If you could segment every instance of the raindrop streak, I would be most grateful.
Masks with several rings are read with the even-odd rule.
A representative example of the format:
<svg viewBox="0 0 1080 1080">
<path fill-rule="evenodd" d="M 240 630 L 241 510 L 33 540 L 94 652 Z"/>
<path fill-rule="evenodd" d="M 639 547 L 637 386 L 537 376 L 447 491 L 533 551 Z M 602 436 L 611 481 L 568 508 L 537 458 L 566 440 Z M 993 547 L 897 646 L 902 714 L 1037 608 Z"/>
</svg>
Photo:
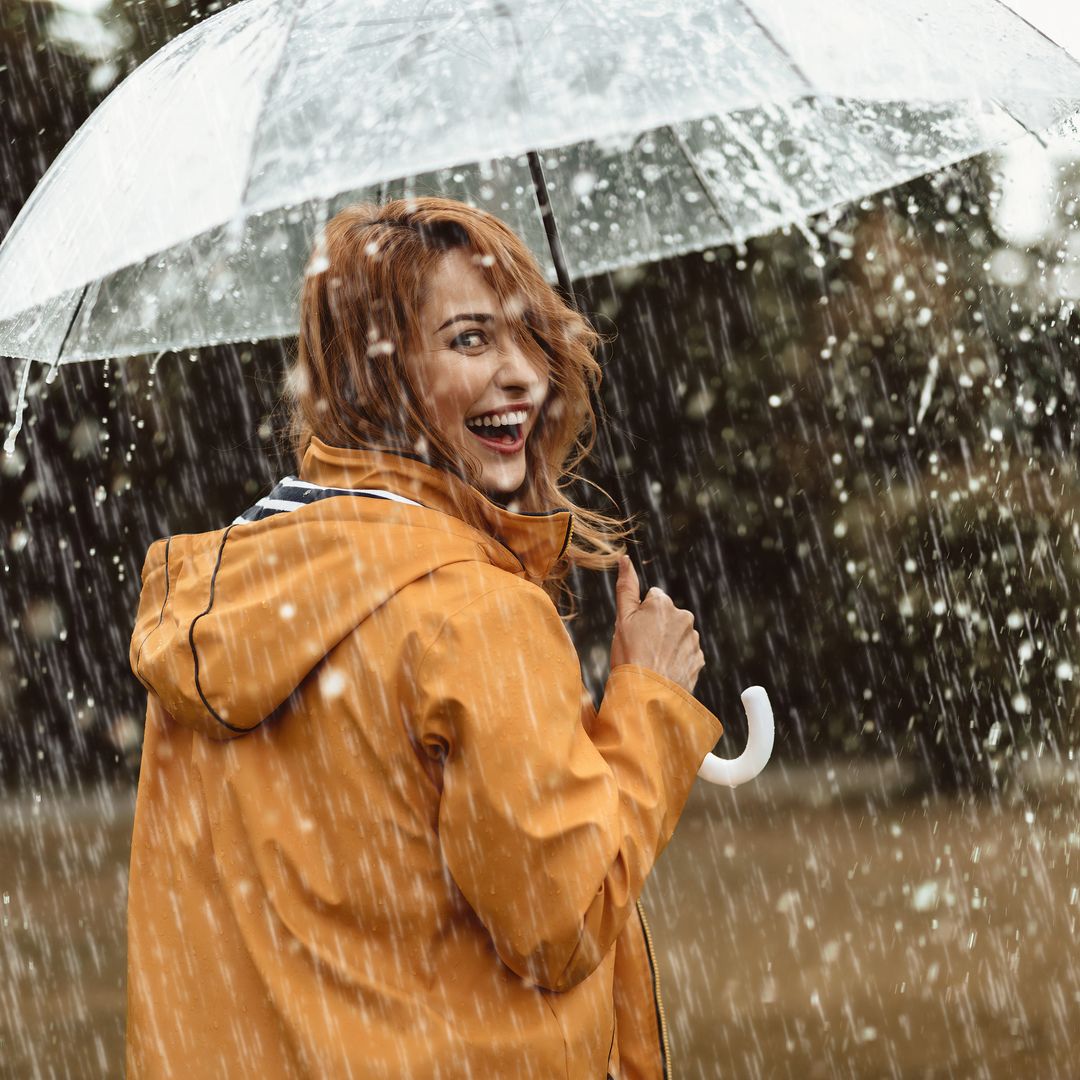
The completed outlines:
<svg viewBox="0 0 1080 1080">
<path fill-rule="evenodd" d="M 30 359 L 25 359 L 21 368 L 13 414 L 13 422 L 4 443 L 4 453 L 11 456 L 15 451 L 16 440 L 22 428 L 23 416 L 26 406 L 27 390 L 31 366 L 34 361 Z"/>
</svg>

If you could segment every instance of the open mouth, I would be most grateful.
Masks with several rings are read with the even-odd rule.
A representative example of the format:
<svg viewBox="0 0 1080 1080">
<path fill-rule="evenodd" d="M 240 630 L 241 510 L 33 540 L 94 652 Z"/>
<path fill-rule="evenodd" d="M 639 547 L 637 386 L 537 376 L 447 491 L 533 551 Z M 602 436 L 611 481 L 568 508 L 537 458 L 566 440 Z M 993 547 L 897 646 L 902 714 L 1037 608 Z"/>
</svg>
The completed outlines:
<svg viewBox="0 0 1080 1080">
<path fill-rule="evenodd" d="M 525 410 L 510 410 L 502 414 L 491 414 L 467 419 L 465 423 L 466 428 L 477 440 L 488 448 L 504 454 L 515 453 L 524 446 Z"/>
</svg>

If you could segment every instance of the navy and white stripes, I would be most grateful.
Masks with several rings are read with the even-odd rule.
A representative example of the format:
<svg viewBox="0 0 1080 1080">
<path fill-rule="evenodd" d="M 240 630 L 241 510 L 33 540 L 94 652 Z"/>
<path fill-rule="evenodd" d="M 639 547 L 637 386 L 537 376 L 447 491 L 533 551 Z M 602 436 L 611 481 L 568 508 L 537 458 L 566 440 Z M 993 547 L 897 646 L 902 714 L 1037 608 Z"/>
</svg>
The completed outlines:
<svg viewBox="0 0 1080 1080">
<path fill-rule="evenodd" d="M 418 506 L 422 504 L 390 491 L 375 489 L 347 489 L 328 487 L 301 480 L 294 476 L 287 476 L 278 482 L 271 492 L 235 519 L 232 524 L 237 525 L 254 522 L 279 513 L 292 511 L 329 497 L 346 496 L 377 498 Z"/>
</svg>

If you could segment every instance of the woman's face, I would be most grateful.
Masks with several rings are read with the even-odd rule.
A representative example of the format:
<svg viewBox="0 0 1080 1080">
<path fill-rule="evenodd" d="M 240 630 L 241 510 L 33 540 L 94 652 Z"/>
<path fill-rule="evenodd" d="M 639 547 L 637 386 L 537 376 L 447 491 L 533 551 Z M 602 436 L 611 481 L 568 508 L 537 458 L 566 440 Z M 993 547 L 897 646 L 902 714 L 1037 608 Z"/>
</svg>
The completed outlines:
<svg viewBox="0 0 1080 1080">
<path fill-rule="evenodd" d="M 525 445 L 536 423 L 549 386 L 544 355 L 538 345 L 527 352 L 511 332 L 512 317 L 504 311 L 476 264 L 476 256 L 468 249 L 454 248 L 441 257 L 428 284 L 428 297 L 420 313 L 424 347 L 404 359 L 407 369 L 436 429 L 452 447 L 470 450 L 482 463 L 482 486 L 489 494 L 511 494 L 523 485 L 526 477 Z"/>
</svg>

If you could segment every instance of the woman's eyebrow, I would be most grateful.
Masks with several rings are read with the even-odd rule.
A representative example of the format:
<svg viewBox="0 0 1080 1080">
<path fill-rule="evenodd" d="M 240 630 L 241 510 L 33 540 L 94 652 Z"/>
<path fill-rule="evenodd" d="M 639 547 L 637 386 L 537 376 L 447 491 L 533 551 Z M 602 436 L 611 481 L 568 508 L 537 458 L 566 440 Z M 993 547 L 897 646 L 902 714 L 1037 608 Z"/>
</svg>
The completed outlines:
<svg viewBox="0 0 1080 1080">
<path fill-rule="evenodd" d="M 450 318 L 439 327 L 436 332 L 441 331 L 455 322 L 462 321 L 493 322 L 494 316 L 487 313 L 464 313 L 455 315 Z"/>
</svg>

